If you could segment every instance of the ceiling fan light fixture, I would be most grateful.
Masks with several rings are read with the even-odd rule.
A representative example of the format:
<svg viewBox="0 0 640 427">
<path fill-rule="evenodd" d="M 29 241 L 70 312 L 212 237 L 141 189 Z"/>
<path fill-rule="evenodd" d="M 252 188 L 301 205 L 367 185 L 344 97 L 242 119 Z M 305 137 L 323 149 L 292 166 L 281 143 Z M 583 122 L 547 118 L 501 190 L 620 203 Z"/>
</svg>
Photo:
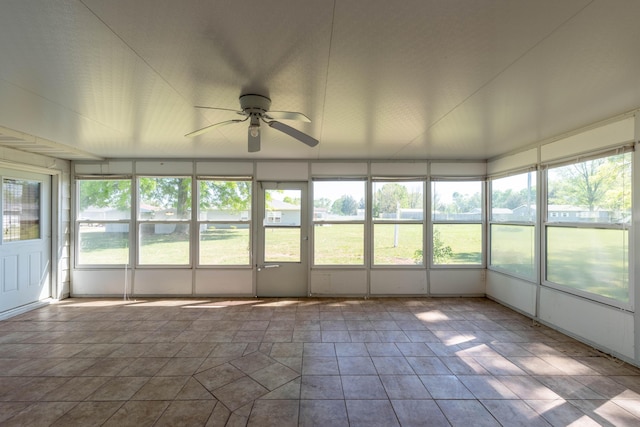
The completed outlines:
<svg viewBox="0 0 640 427">
<path fill-rule="evenodd" d="M 248 129 L 251 136 L 255 138 L 259 136 L 260 132 L 260 128 L 259 117 L 256 115 L 252 115 L 251 118 L 251 123 Z"/>
</svg>

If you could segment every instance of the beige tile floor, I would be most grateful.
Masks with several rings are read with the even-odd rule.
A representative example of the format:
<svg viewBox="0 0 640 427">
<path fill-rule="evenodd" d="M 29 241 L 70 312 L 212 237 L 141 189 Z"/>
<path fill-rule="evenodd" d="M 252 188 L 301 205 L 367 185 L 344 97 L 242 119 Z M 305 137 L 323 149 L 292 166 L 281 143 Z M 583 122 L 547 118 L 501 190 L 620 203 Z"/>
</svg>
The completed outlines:
<svg viewBox="0 0 640 427">
<path fill-rule="evenodd" d="M 128 301 L 108 299 L 70 299 L 0 322 L 0 425 L 15 426 L 200 426 L 312 426 L 441 426 L 539 426 L 640 425 L 640 370 L 609 357 L 485 298 L 397 298 L 389 299 L 142 299 Z"/>
</svg>

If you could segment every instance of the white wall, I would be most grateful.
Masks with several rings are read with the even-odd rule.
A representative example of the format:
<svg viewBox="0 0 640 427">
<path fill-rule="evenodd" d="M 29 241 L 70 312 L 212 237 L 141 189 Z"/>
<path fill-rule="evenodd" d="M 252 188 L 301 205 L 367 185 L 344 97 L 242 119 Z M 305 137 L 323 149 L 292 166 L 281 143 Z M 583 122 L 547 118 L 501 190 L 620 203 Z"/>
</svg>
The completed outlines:
<svg viewBox="0 0 640 427">
<path fill-rule="evenodd" d="M 486 295 L 529 316 L 536 316 L 536 300 L 537 284 L 523 280 L 519 278 L 490 270 L 486 272 Z"/>
<path fill-rule="evenodd" d="M 609 351 L 619 357 L 629 360 L 635 359 L 634 352 L 634 314 L 546 287 L 541 287 L 540 292 L 540 299 L 539 318 L 543 323 L 554 326 L 560 330 L 602 349 Z"/>
</svg>

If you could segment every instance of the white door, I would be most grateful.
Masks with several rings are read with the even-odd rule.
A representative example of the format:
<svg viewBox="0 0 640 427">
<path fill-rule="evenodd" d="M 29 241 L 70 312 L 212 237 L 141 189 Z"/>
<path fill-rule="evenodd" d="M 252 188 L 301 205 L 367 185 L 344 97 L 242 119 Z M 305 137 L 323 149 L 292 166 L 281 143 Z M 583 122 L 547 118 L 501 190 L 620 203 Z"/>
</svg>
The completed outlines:
<svg viewBox="0 0 640 427">
<path fill-rule="evenodd" d="M 258 197 L 258 214 L 262 224 L 258 227 L 257 282 L 257 295 L 267 297 L 295 297 L 308 295 L 308 246 L 307 183 L 303 182 L 295 183 L 259 182 L 260 189 Z"/>
<path fill-rule="evenodd" d="M 0 182 L 2 186 L 1 211 L 3 229 L 0 244 L 0 312 L 12 309 L 51 297 L 51 176 L 0 168 Z"/>
</svg>

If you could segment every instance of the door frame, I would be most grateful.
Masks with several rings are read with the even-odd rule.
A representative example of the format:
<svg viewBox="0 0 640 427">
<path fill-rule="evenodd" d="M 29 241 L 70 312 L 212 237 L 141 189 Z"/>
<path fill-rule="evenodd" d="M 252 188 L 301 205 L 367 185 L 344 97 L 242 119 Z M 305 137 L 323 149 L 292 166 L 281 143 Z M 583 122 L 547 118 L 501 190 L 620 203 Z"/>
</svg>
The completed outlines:
<svg viewBox="0 0 640 427">
<path fill-rule="evenodd" d="M 66 240 L 60 233 L 64 229 L 70 230 L 70 226 L 62 227 L 63 216 L 61 210 L 62 205 L 61 196 L 66 193 L 62 190 L 64 170 L 53 168 L 58 166 L 57 161 L 49 168 L 0 160 L 0 167 L 22 173 L 32 173 L 49 176 L 49 206 L 41 206 L 41 212 L 48 212 L 49 240 L 50 240 L 49 251 L 49 298 L 37 301 L 1 312 L 0 319 L 8 318 L 48 304 L 53 300 L 59 300 L 69 296 L 69 288 L 65 288 L 61 278 L 61 268 L 60 261 L 64 256 L 60 244 Z M 71 266 L 67 257 L 66 270 L 70 271 Z M 70 246 L 69 250 L 72 251 L 73 239 L 69 237 Z M 67 192 L 67 197 L 70 197 L 70 192 Z M 66 220 L 70 221 L 68 215 Z"/>
<path fill-rule="evenodd" d="M 309 253 L 310 249 L 308 191 L 310 184 L 306 181 L 284 181 L 264 180 L 256 182 L 255 217 L 254 240 L 255 244 L 254 267 L 254 292 L 257 297 L 300 297 L 309 295 Z M 264 223 L 266 216 L 266 210 L 265 195 L 267 190 L 283 189 L 300 190 L 301 194 L 300 207 L 300 262 L 265 262 L 265 239 L 264 235 L 265 229 Z M 278 292 L 278 289 L 271 289 L 275 292 L 261 290 L 260 282 L 262 277 L 263 285 L 269 286 L 269 275 L 273 276 L 276 269 L 286 268 L 287 266 L 292 267 L 288 269 L 291 276 L 286 276 L 291 280 L 281 288 L 293 290 L 291 295 Z M 300 283 L 296 286 L 292 283 L 296 281 Z M 269 267 L 275 265 L 279 267 Z"/>
</svg>

